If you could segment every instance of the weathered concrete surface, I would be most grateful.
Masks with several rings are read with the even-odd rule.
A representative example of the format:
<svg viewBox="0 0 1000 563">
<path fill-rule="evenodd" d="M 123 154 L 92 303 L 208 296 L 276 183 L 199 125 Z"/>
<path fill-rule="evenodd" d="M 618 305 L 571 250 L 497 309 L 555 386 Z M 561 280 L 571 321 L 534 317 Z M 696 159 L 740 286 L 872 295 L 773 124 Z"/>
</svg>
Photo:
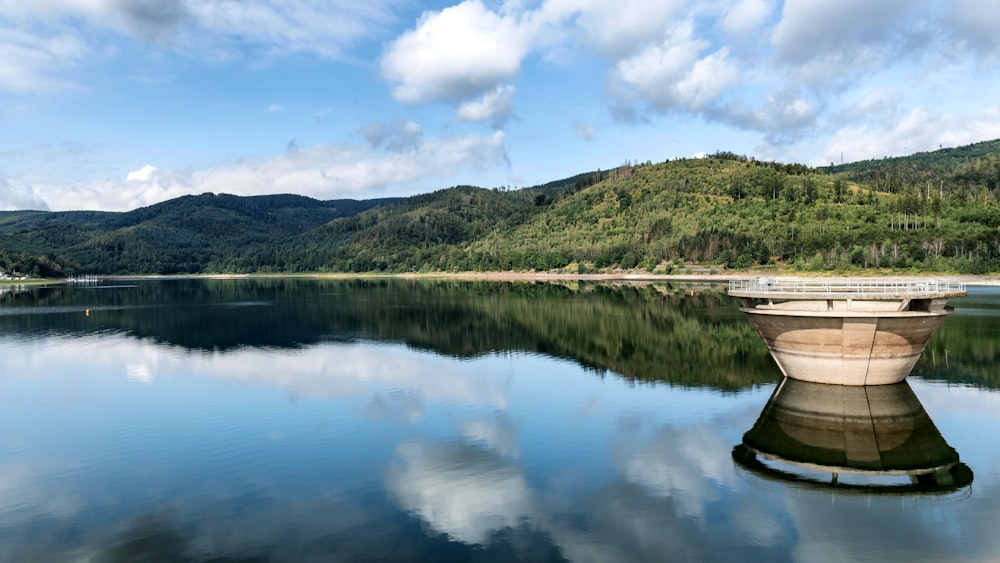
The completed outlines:
<svg viewBox="0 0 1000 563">
<path fill-rule="evenodd" d="M 936 329 L 951 311 L 947 309 L 936 311 L 832 311 L 800 310 L 791 308 L 765 309 L 740 307 L 746 313 L 785 376 L 809 382 L 843 385 L 882 385 L 902 382 L 910 372 Z"/>
<path fill-rule="evenodd" d="M 948 298 L 967 294 L 964 284 L 928 279 L 880 279 L 850 278 L 838 279 L 761 278 L 730 281 L 729 295 L 741 298 L 741 311 L 746 313 L 785 376 L 809 382 L 855 386 L 893 384 L 904 380 L 912 369 L 934 332 L 951 310 L 946 305 Z"/>
</svg>

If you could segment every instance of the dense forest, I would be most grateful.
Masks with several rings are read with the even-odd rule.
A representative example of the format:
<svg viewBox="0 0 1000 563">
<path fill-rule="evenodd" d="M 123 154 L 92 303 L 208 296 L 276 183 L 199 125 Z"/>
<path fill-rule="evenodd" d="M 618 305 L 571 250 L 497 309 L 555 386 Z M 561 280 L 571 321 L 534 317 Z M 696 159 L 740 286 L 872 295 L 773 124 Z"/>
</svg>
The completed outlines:
<svg viewBox="0 0 1000 563">
<path fill-rule="evenodd" d="M 949 149 L 820 168 L 764 161 L 721 151 L 706 158 L 624 164 L 521 190 L 459 186 L 404 199 L 319 201 L 294 195 L 243 197 L 207 194 L 188 196 L 125 213 L 19 211 L 0 213 L 0 269 L 38 275 L 299 272 L 361 272 L 555 270 L 569 272 L 632 270 L 671 273 L 698 268 L 719 270 L 757 266 L 809 271 L 911 270 L 972 273 L 1000 272 L 1000 144 L 1000 140 Z"/>
</svg>

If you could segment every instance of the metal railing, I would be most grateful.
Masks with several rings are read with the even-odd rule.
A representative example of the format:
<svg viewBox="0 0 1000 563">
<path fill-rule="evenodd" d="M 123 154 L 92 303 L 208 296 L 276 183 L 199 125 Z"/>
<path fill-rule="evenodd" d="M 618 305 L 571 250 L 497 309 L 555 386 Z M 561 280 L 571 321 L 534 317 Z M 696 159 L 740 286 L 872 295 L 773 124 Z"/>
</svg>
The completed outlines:
<svg viewBox="0 0 1000 563">
<path fill-rule="evenodd" d="M 735 292 L 810 294 L 840 294 L 885 295 L 955 293 L 966 292 L 966 287 L 964 283 L 926 279 L 858 278 L 826 279 L 816 278 L 759 278 L 747 280 L 730 280 L 729 285 L 729 292 Z"/>
</svg>

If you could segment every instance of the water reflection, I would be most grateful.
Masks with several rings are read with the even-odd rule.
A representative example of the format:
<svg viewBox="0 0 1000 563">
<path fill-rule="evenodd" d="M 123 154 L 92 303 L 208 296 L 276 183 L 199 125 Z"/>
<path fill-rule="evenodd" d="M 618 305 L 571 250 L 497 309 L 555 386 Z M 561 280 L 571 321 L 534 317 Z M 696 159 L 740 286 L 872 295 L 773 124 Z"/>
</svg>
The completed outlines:
<svg viewBox="0 0 1000 563">
<path fill-rule="evenodd" d="M 521 469 L 498 453 L 472 444 L 451 442 L 441 443 L 424 441 L 400 444 L 396 449 L 398 459 L 388 472 L 386 487 L 404 509 L 425 521 L 436 531 L 465 544 L 486 545 L 492 533 L 506 529 L 516 529 L 521 521 L 534 513 L 532 494 Z"/>
<path fill-rule="evenodd" d="M 786 378 L 777 388 L 754 425 L 743 437 L 742 443 L 733 449 L 733 459 L 743 467 L 761 476 L 797 483 L 870 493 L 950 492 L 969 486 L 973 478 L 971 468 L 960 462 L 958 453 L 946 442 L 907 383 L 869 387 L 824 385 Z M 853 483 L 844 477 L 861 479 Z M 827 475 L 826 481 L 816 475 Z"/>
<path fill-rule="evenodd" d="M 676 292 L 667 286 L 430 285 L 363 282 L 354 293 L 343 283 L 186 284 L 99 290 L 108 309 L 83 316 L 86 294 L 26 295 L 9 308 L 78 308 L 79 312 L 0 314 L 0 542 L 0 561 L 83 561 L 154 560 L 158 553 L 176 561 L 588 561 L 997 560 L 1000 438 L 981 429 L 996 427 L 1000 394 L 979 388 L 948 386 L 915 378 L 911 384 L 940 430 L 976 472 L 976 485 L 957 495 L 871 496 L 830 494 L 828 471 L 807 488 L 758 477 L 732 461 L 733 446 L 754 423 L 773 388 L 751 383 L 776 372 L 764 349 L 760 353 L 768 372 L 752 367 L 759 340 L 723 295 Z M 911 391 L 908 399 L 864 400 L 886 405 L 897 422 L 912 415 L 907 432 L 878 434 L 879 442 L 913 444 L 932 425 Z M 781 438 L 813 443 L 786 428 Z M 199 309 L 207 326 L 196 327 Z M 749 353 L 751 368 L 739 368 Z"/>
<path fill-rule="evenodd" d="M 0 335 L 28 339 L 57 335 L 77 337 L 117 333 L 162 345 L 197 352 L 230 353 L 248 349 L 302 349 L 329 342 L 402 342 L 411 347 L 457 358 L 474 358 L 498 352 L 525 352 L 572 360 L 601 376 L 610 371 L 632 381 L 654 381 L 734 390 L 776 380 L 780 375 L 759 339 L 721 288 L 662 284 L 427 282 L 399 280 L 302 280 L 252 279 L 248 280 L 177 280 L 96 287 L 56 286 L 0 296 Z M 131 376 L 138 381 L 149 380 L 148 374 L 137 368 Z"/>
<path fill-rule="evenodd" d="M 1000 300 L 1000 287 L 969 287 L 969 296 L 952 301 L 956 312 L 932 338 L 911 375 L 927 379 L 991 389 L 1000 389 L 1000 370 L 995 369 L 1000 362 Z"/>
</svg>

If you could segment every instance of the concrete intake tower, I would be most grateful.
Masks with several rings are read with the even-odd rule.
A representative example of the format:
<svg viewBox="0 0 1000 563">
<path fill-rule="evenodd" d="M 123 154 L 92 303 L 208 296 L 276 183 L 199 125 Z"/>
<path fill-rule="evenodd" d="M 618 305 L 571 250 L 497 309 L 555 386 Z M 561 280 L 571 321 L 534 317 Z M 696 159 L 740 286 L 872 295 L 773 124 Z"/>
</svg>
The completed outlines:
<svg viewBox="0 0 1000 563">
<path fill-rule="evenodd" d="M 785 377 L 811 382 L 844 385 L 881 385 L 901 382 L 909 374 L 934 332 L 953 310 L 945 305 L 948 298 L 968 295 L 964 284 L 931 280 L 903 279 L 861 279 L 760 278 L 752 280 L 734 280 L 730 282 L 729 295 L 741 298 L 741 311 L 747 314 Z"/>
</svg>

